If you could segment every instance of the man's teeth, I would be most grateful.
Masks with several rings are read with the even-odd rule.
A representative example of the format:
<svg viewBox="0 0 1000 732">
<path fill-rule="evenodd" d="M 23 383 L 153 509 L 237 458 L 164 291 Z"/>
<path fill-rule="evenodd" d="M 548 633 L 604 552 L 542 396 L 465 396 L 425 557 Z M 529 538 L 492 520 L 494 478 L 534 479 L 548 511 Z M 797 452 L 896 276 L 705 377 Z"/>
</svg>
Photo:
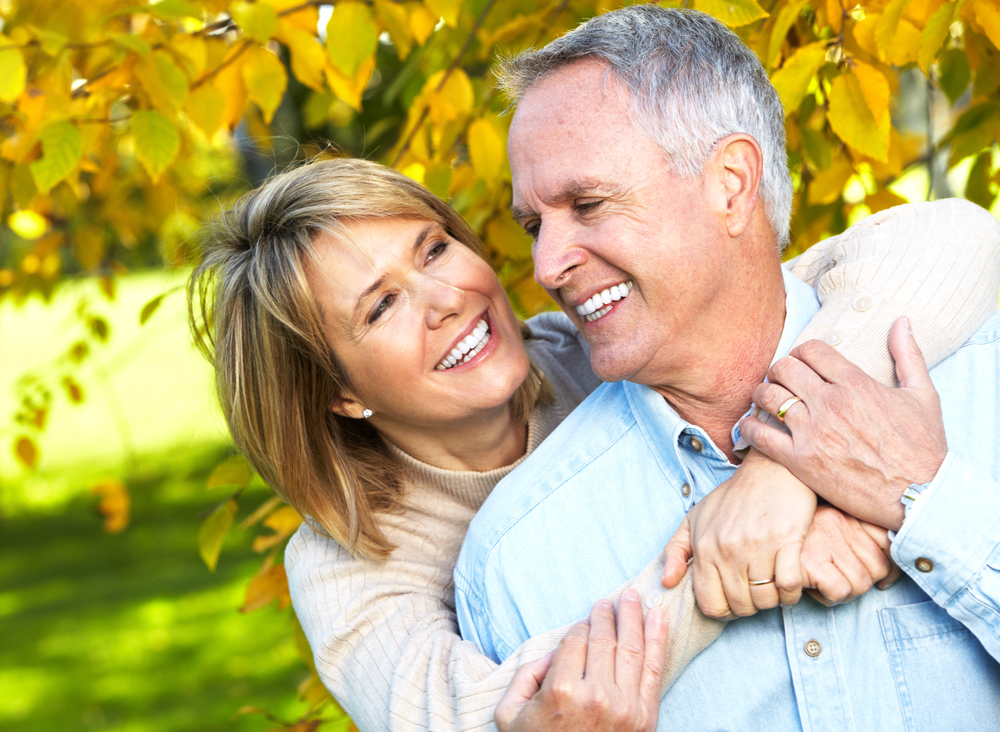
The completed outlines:
<svg viewBox="0 0 1000 732">
<path fill-rule="evenodd" d="M 576 308 L 579 315 L 583 316 L 587 322 L 592 322 L 607 314 L 613 307 L 611 303 L 627 297 L 634 285 L 631 280 L 608 288 L 598 293 Z"/>
<path fill-rule="evenodd" d="M 488 325 L 485 319 L 480 319 L 473 331 L 456 345 L 448 355 L 435 368 L 442 371 L 467 362 L 473 358 L 487 345 L 491 336 Z"/>
</svg>

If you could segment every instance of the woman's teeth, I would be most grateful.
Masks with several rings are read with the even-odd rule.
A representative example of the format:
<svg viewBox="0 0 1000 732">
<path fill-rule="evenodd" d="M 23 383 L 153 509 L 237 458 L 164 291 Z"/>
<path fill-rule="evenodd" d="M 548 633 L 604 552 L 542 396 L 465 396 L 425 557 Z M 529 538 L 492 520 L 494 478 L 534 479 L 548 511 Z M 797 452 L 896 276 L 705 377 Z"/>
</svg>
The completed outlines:
<svg viewBox="0 0 1000 732">
<path fill-rule="evenodd" d="M 602 317 L 612 310 L 611 303 L 626 298 L 634 285 L 633 282 L 629 281 L 613 286 L 598 293 L 576 308 L 579 315 L 583 316 L 587 322 L 592 322 Z"/>
<path fill-rule="evenodd" d="M 467 362 L 474 357 L 487 345 L 491 336 L 488 325 L 485 319 L 480 319 L 473 331 L 456 345 L 447 357 L 440 362 L 435 368 L 442 371 Z"/>
</svg>

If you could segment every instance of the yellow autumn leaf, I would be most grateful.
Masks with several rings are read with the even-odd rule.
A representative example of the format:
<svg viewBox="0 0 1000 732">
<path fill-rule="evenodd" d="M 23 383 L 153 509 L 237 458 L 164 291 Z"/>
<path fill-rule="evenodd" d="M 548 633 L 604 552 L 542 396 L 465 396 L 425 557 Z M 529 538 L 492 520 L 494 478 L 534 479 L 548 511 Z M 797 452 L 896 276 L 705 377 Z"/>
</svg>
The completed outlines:
<svg viewBox="0 0 1000 732">
<path fill-rule="evenodd" d="M 694 5 L 695 9 L 713 16 L 730 27 L 740 27 L 770 15 L 753 0 L 695 0 Z"/>
<path fill-rule="evenodd" d="M 410 26 L 409 15 L 406 9 L 402 4 L 388 0 L 375 0 L 376 9 L 383 22 L 396 49 L 400 61 L 405 60 L 413 46 L 413 34 Z"/>
<path fill-rule="evenodd" d="M 907 200 L 887 189 L 884 189 L 866 197 L 864 202 L 871 212 L 873 214 L 883 210 L 908 203 Z"/>
<path fill-rule="evenodd" d="M 796 0 L 783 7 L 779 13 L 774 25 L 769 42 L 766 64 L 768 68 L 773 68 L 778 58 L 782 46 L 791 27 L 795 22 L 807 0 Z"/>
<path fill-rule="evenodd" d="M 27 68 L 22 51 L 18 48 L 6 48 L 0 51 L 0 101 L 12 104 L 19 98 L 24 91 L 27 77 Z M 14 46 L 13 41 L 0 33 L 0 46 Z"/>
<path fill-rule="evenodd" d="M 410 29 L 417 43 L 423 45 L 433 32 L 436 26 L 435 18 L 431 15 L 423 5 L 416 4 L 410 12 L 409 21 Z"/>
<path fill-rule="evenodd" d="M 847 156 L 842 153 L 834 155 L 828 168 L 815 173 L 809 185 L 807 199 L 810 205 L 827 205 L 839 199 L 846 183 L 854 174 L 854 170 Z"/>
<path fill-rule="evenodd" d="M 782 101 L 786 116 L 798 108 L 808 91 L 810 85 L 819 70 L 826 62 L 826 48 L 824 42 L 817 42 L 800 48 L 793 55 L 788 58 L 780 69 L 772 75 L 772 82 Z"/>
<path fill-rule="evenodd" d="M 888 111 L 877 121 L 869 108 L 857 76 L 852 73 L 847 72 L 839 75 L 832 82 L 829 97 L 829 109 L 827 118 L 834 132 L 849 146 L 868 156 L 880 161 L 886 161 L 888 156 L 890 123 Z"/>
<path fill-rule="evenodd" d="M 347 77 L 354 77 L 359 71 L 366 60 L 374 56 L 378 41 L 378 30 L 374 15 L 371 9 L 360 2 L 349 1 L 336 3 L 327 26 L 326 49 L 332 64 Z"/>
<path fill-rule="evenodd" d="M 878 13 L 867 13 L 864 18 L 854 23 L 852 34 L 857 44 L 865 51 L 877 58 L 882 59 L 882 55 L 875 41 L 875 34 L 879 19 L 882 16 Z"/>
<path fill-rule="evenodd" d="M 508 212 L 504 212 L 489 223 L 486 228 L 485 243 L 490 247 L 504 256 L 513 259 L 525 259 L 531 256 L 532 241 L 530 236 L 515 222 Z"/>
<path fill-rule="evenodd" d="M 42 158 L 30 164 L 31 174 L 40 193 L 45 194 L 54 186 L 72 173 L 77 167 L 83 155 L 83 138 L 79 130 L 69 122 L 64 120 L 49 123 L 40 133 L 39 138 L 42 144 Z"/>
<path fill-rule="evenodd" d="M 292 74 L 303 84 L 319 92 L 323 92 L 325 88 L 324 79 L 324 71 L 328 64 L 327 54 L 311 33 L 306 32 L 296 27 L 288 25 L 283 20 L 276 37 L 290 50 Z"/>
<path fill-rule="evenodd" d="M 203 522 L 199 530 L 198 541 L 199 554 L 211 572 L 215 571 L 223 542 L 231 527 L 238 508 L 236 501 L 230 499 L 216 507 Z"/>
<path fill-rule="evenodd" d="M 345 75 L 331 64 L 327 64 L 324 71 L 328 83 L 331 89 L 338 98 L 356 111 L 361 111 L 361 98 L 375 67 L 375 58 L 372 54 L 362 65 L 355 76 L 351 77 Z"/>
<path fill-rule="evenodd" d="M 174 123 L 165 116 L 154 110 L 141 110 L 133 113 L 131 121 L 136 148 L 136 155 L 154 183 L 174 159 L 180 147 L 180 135 Z"/>
<path fill-rule="evenodd" d="M 185 107 L 185 111 L 189 119 L 209 137 L 213 136 L 222 126 L 226 105 L 225 95 L 216 87 L 212 85 L 204 84 L 189 95 Z"/>
<path fill-rule="evenodd" d="M 477 175 L 491 185 L 498 182 L 507 163 L 506 158 L 506 152 L 503 138 L 495 123 L 490 118 L 481 118 L 476 120 L 470 125 L 467 135 L 469 155 L 473 166 Z"/>
<path fill-rule="evenodd" d="M 285 570 L 283 563 L 272 566 L 267 564 L 252 578 L 248 586 L 243 606 L 238 610 L 242 613 L 250 612 L 265 607 L 275 600 L 278 600 L 278 608 L 282 609 L 290 603 L 290 598 Z"/>
<path fill-rule="evenodd" d="M 471 82 L 465 72 L 461 68 L 456 68 L 445 78 L 446 70 L 438 71 L 429 78 L 425 84 L 422 94 L 426 98 L 432 120 L 436 124 L 457 119 L 462 116 L 471 112 L 474 102 L 474 92 Z"/>
<path fill-rule="evenodd" d="M 911 63 L 917 63 L 921 33 L 911 22 L 904 18 L 899 21 L 894 37 L 885 54 L 885 60 L 896 66 L 904 66 Z"/>
<path fill-rule="evenodd" d="M 160 113 L 171 114 L 182 106 L 187 96 L 189 87 L 187 77 L 165 51 L 156 51 L 139 59 L 135 66 L 135 74 L 149 95 L 150 102 Z"/>
<path fill-rule="evenodd" d="M 91 489 L 94 494 L 100 496 L 100 501 L 98 507 L 99 512 L 104 516 L 104 531 L 108 533 L 118 533 L 126 528 L 130 520 L 130 496 L 126 487 L 121 481 L 112 479 L 100 482 Z"/>
<path fill-rule="evenodd" d="M 319 17 L 319 10 L 317 5 L 304 3 L 300 0 L 259 0 L 272 6 L 278 13 L 282 25 L 289 25 L 303 31 L 316 34 Z"/>
<path fill-rule="evenodd" d="M 826 0 L 825 6 L 827 18 L 831 28 L 835 34 L 840 34 L 843 24 L 844 8 L 842 3 L 846 0 Z"/>
<path fill-rule="evenodd" d="M 889 82 L 883 74 L 873 66 L 856 60 L 852 71 L 858 79 L 864 98 L 875 120 L 882 120 L 889 108 L 890 92 Z"/>
<path fill-rule="evenodd" d="M 222 92 L 226 102 L 223 112 L 223 122 L 227 129 L 233 129 L 239 123 L 242 118 L 247 98 L 246 86 L 243 80 L 242 71 L 243 56 L 238 57 L 233 63 L 227 63 L 228 56 L 221 62 L 225 64 L 212 80 L 212 84 Z"/>
<path fill-rule="evenodd" d="M 171 39 L 169 48 L 173 51 L 175 55 L 180 57 L 180 61 L 185 67 L 189 77 L 196 78 L 206 71 L 208 64 L 209 47 L 205 39 L 200 37 L 184 34 L 179 34 Z"/>
<path fill-rule="evenodd" d="M 452 28 L 457 27 L 458 23 L 459 11 L 463 0 L 425 0 L 425 5 L 431 14 L 444 20 L 445 24 Z"/>
<path fill-rule="evenodd" d="M 922 33 L 918 50 L 918 65 L 925 75 L 929 76 L 931 64 L 945 41 L 949 35 L 950 26 L 954 17 L 954 3 L 946 3 L 937 10 L 927 23 Z"/>
<path fill-rule="evenodd" d="M 284 66 L 277 56 L 260 47 L 256 46 L 250 49 L 242 67 L 242 73 L 248 96 L 261 110 L 265 122 L 269 123 L 281 101 L 287 85 L 287 73 Z"/>
<path fill-rule="evenodd" d="M 232 18 L 248 37 L 261 44 L 265 43 L 277 32 L 279 20 L 277 12 L 273 6 L 265 2 L 246 2 L 242 0 L 234 0 L 230 6 L 230 13 Z"/>
<path fill-rule="evenodd" d="M 995 0 L 973 0 L 973 8 L 975 15 L 977 21 L 987 36 L 996 48 L 1000 48 L 1000 9 Z"/>
<path fill-rule="evenodd" d="M 875 41 L 877 46 L 882 53 L 886 53 L 891 44 L 896 33 L 904 10 L 911 0 L 891 0 L 879 18 L 875 30 Z"/>
<path fill-rule="evenodd" d="M 269 515 L 263 522 L 264 526 L 272 529 L 276 532 L 285 536 L 289 536 L 297 530 L 302 523 L 302 519 L 298 512 L 291 506 L 283 506 Z"/>
</svg>

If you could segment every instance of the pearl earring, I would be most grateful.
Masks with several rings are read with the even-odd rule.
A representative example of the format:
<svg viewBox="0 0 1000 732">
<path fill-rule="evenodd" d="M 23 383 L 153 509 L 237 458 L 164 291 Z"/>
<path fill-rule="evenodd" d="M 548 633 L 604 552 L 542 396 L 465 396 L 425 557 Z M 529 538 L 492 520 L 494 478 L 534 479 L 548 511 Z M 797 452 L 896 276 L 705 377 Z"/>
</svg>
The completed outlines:
<svg viewBox="0 0 1000 732">
<path fill-rule="evenodd" d="M 373 414 L 372 410 L 368 408 L 365 408 L 362 413 L 362 415 L 365 419 L 369 419 Z"/>
</svg>

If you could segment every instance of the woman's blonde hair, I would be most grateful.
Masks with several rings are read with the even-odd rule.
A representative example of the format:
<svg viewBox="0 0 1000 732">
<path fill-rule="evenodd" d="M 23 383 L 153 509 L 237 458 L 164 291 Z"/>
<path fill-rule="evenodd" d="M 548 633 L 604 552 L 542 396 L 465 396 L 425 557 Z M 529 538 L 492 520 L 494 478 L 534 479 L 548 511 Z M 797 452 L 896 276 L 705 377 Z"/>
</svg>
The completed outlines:
<svg viewBox="0 0 1000 732">
<path fill-rule="evenodd" d="M 463 219 L 430 191 L 395 170 L 360 159 L 322 159 L 278 175 L 240 199 L 232 209 L 219 215 L 207 232 L 203 259 L 188 283 L 189 320 L 196 343 L 214 365 L 218 395 L 233 439 L 264 479 L 315 528 L 326 532 L 355 556 L 384 561 L 394 548 L 378 525 L 377 514 L 402 510 L 403 474 L 376 430 L 366 421 L 337 416 L 329 406 L 352 389 L 345 371 L 325 340 L 322 317 L 307 284 L 306 269 L 315 256 L 312 242 L 322 232 L 346 241 L 346 226 L 357 220 L 399 218 L 427 220 L 440 224 L 448 234 L 486 259 L 484 247 Z M 537 401 L 551 401 L 552 388 L 534 362 L 528 377 L 509 403 L 514 417 L 526 421 Z"/>
</svg>

